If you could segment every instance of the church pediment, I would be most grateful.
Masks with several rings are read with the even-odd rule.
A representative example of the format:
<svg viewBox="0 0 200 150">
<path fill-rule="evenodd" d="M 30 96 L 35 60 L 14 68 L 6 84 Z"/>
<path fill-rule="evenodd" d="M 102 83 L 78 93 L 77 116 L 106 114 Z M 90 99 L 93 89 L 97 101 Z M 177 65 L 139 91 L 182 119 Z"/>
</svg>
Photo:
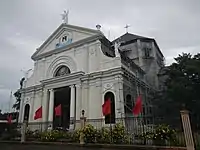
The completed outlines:
<svg viewBox="0 0 200 150">
<path fill-rule="evenodd" d="M 38 56 L 49 52 L 54 50 L 57 49 L 68 46 L 74 43 L 88 38 L 95 35 L 101 34 L 101 32 L 100 31 L 76 26 L 62 23 L 58 28 L 57 28 L 55 32 L 53 32 L 50 36 L 37 50 L 32 56 L 33 59 Z"/>
</svg>

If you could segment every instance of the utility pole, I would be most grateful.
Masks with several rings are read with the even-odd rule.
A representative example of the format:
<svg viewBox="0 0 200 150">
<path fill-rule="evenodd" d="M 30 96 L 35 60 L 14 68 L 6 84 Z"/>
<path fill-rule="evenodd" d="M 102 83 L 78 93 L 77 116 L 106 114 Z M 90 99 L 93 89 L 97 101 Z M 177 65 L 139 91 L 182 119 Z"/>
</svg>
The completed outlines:
<svg viewBox="0 0 200 150">
<path fill-rule="evenodd" d="M 11 90 L 9 102 L 9 107 L 8 111 L 10 112 L 11 111 L 11 107 L 12 97 L 12 92 Z"/>
</svg>

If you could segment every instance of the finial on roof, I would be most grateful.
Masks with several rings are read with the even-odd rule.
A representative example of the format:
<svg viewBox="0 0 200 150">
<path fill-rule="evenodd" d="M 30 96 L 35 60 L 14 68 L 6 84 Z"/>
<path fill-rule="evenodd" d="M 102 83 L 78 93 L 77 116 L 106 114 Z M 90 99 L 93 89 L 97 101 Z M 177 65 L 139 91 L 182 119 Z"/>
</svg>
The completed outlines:
<svg viewBox="0 0 200 150">
<path fill-rule="evenodd" d="M 97 30 L 100 30 L 101 29 L 101 25 L 97 24 L 96 26 Z"/>
</svg>

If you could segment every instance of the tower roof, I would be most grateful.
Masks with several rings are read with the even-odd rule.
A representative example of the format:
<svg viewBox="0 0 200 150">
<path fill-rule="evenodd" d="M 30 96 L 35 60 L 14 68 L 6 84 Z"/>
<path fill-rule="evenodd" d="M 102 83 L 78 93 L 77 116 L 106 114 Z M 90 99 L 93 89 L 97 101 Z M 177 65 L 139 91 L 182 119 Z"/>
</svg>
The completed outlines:
<svg viewBox="0 0 200 150">
<path fill-rule="evenodd" d="M 112 43 L 119 42 L 123 43 L 120 45 L 124 45 L 129 44 L 134 42 L 138 39 L 142 40 L 143 41 L 152 41 L 154 42 L 156 47 L 157 47 L 159 52 L 162 56 L 163 57 L 164 57 L 158 45 L 157 46 L 157 41 L 156 43 L 155 39 L 147 37 L 137 35 L 133 34 L 126 32 L 128 33 L 126 33 L 118 38 L 112 41 Z"/>
<path fill-rule="evenodd" d="M 112 40 L 113 43 L 117 41 L 121 42 L 125 42 L 126 44 L 126 42 L 138 39 L 152 39 L 150 38 L 149 38 L 137 35 L 129 33 L 125 33 L 125 34 L 121 36 L 113 41 Z"/>
</svg>

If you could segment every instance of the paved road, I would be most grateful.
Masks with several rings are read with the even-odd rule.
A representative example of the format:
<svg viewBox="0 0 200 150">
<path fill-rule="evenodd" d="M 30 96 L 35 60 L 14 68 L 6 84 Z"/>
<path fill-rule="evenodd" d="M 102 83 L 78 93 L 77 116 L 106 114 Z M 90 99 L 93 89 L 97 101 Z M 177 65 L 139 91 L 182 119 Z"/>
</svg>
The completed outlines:
<svg viewBox="0 0 200 150">
<path fill-rule="evenodd" d="M 1 143 L 0 146 L 0 150 L 113 150 L 109 148 L 110 149 L 103 148 L 99 148 L 79 147 L 74 146 L 62 145 L 26 145 L 14 144 L 10 144 L 6 143 L 8 144 Z"/>
</svg>

